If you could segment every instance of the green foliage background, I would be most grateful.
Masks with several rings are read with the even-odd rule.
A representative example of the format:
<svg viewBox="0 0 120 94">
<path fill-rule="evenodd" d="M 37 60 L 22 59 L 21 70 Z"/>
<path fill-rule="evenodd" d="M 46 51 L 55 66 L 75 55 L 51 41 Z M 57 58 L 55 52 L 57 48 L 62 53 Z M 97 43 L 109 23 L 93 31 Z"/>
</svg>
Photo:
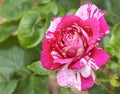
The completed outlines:
<svg viewBox="0 0 120 94">
<path fill-rule="evenodd" d="M 49 94 L 49 93 L 46 87 L 48 80 L 48 75 L 53 74 L 57 73 L 56 72 L 52 72 L 45 69 L 40 65 L 39 56 L 40 58 L 41 46 L 41 42 L 44 36 L 45 31 L 48 27 L 50 23 L 51 18 L 55 16 L 63 16 L 69 13 L 75 13 L 76 11 L 83 2 L 85 0 L 29 0 L 3 0 L 3 1 L 0 5 L 0 17 L 1 17 L 7 20 L 6 21 L 0 24 L 0 94 Z M 111 56 L 111 58 L 109 62 L 106 66 L 95 72 L 97 76 L 97 78 L 95 86 L 89 90 L 89 94 L 102 94 L 119 94 L 120 90 L 120 11 L 120 5 L 119 0 L 90 0 L 90 2 L 96 4 L 97 6 L 105 11 L 106 19 L 111 28 L 111 31 L 109 35 L 100 43 L 104 48 Z M 70 93 L 70 89 L 65 89 L 61 88 L 60 93 L 63 94 L 68 94 Z"/>
</svg>

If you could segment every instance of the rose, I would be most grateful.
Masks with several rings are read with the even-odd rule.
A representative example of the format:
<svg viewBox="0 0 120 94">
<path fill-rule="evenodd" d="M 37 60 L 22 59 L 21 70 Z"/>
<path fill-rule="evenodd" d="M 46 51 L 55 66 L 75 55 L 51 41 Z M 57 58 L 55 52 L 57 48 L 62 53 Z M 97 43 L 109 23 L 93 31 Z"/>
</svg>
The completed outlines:
<svg viewBox="0 0 120 94">
<path fill-rule="evenodd" d="M 109 28 L 104 18 L 104 12 L 96 7 L 94 4 L 85 4 L 79 8 L 75 15 L 71 14 L 67 15 L 63 17 L 57 17 L 52 19 L 50 26 L 46 31 L 46 37 L 43 41 L 42 46 L 43 50 L 41 53 L 41 60 L 42 64 L 46 69 L 51 70 L 57 70 L 58 68 L 59 72 L 57 74 L 57 81 L 60 86 L 69 87 L 74 87 L 78 89 L 79 90 L 86 90 L 94 85 L 95 79 L 95 75 L 93 71 L 98 69 L 104 65 L 106 64 L 110 57 L 102 48 L 103 47 L 98 46 L 98 42 L 103 38 L 109 33 Z"/>
</svg>

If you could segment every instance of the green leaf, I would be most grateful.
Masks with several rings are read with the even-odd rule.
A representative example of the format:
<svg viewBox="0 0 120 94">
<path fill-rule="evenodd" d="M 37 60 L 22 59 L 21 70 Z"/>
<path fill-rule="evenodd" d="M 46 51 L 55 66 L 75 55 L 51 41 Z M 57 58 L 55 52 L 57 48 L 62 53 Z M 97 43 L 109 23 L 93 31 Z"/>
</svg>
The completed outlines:
<svg viewBox="0 0 120 94">
<path fill-rule="evenodd" d="M 29 12 L 22 18 L 22 19 L 19 26 L 18 33 L 18 37 L 19 41 L 22 46 L 27 48 L 31 48 L 39 44 L 44 35 L 45 25 L 44 27 L 45 23 L 45 19 L 42 18 L 39 12 L 39 11 L 34 10 Z"/>
<path fill-rule="evenodd" d="M 14 32 L 16 32 L 18 26 L 18 22 L 16 21 L 7 21 L 9 22 L 5 22 L 1 24 L 0 25 L 0 42 L 3 42 L 4 41 L 10 37 L 10 35 L 14 34 Z"/>
<path fill-rule="evenodd" d="M 113 46 L 109 46 L 105 48 L 105 51 L 111 55 L 111 56 L 115 56 L 116 55 L 115 50 L 111 47 Z"/>
<path fill-rule="evenodd" d="M 70 88 L 61 88 L 60 90 L 60 94 L 70 94 L 70 90 L 71 92 Z"/>
<path fill-rule="evenodd" d="M 63 6 L 62 7 L 65 11 L 69 11 L 71 9 L 78 9 L 80 7 L 80 3 L 79 0 L 74 1 L 76 0 L 56 0 L 56 2 L 57 2 L 61 5 L 59 6 Z"/>
<path fill-rule="evenodd" d="M 76 9 L 71 9 L 66 13 L 69 14 L 75 14 L 76 13 Z"/>
<path fill-rule="evenodd" d="M 39 52 L 38 52 L 34 49 L 32 49 L 26 50 L 20 47 L 18 43 L 17 38 L 13 37 L 15 38 L 10 38 L 10 39 L 2 43 L 0 43 L 0 71 L 1 79 L 4 78 L 5 80 L 9 80 L 11 77 L 12 76 L 16 73 L 21 77 L 22 76 L 27 76 L 28 73 L 29 75 L 29 71 L 24 67 L 28 66 L 26 65 L 29 64 L 35 60 L 35 61 L 39 59 Z"/>
<path fill-rule="evenodd" d="M 46 77 L 41 76 L 43 77 L 31 77 L 24 80 L 20 83 L 16 90 L 13 94 L 48 94 L 48 91 L 46 87 L 47 82 L 48 78 L 45 76 Z"/>
<path fill-rule="evenodd" d="M 36 10 L 29 11 L 22 19 L 19 26 L 18 33 L 18 38 L 21 45 L 26 48 L 31 48 L 36 46 L 40 43 L 44 36 L 45 31 L 49 25 L 50 23 L 50 21 L 53 16 L 53 15 L 54 14 L 50 13 L 46 15 L 40 13 L 39 10 L 36 9 Z"/>
<path fill-rule="evenodd" d="M 50 0 L 39 0 L 39 4 L 45 4 L 50 2 Z"/>
<path fill-rule="evenodd" d="M 119 0 L 107 0 L 105 1 L 109 2 L 109 7 L 110 5 L 109 10 L 107 13 L 108 18 L 109 16 L 109 23 L 111 23 L 113 25 L 119 22 L 120 20 L 120 12 L 117 11 L 120 11 L 120 7 L 119 9 L 120 4 L 119 2 L 118 4 Z"/>
<path fill-rule="evenodd" d="M 24 63 L 23 65 L 24 61 L 23 63 L 24 53 L 24 51 L 20 48 L 15 45 L 9 44 L 7 44 L 7 42 L 3 44 L 0 44 L 0 74 L 5 75 L 7 76 L 5 77 L 10 76 L 14 73 L 14 72 L 19 70 L 19 69 L 23 67 Z M 10 40 L 9 42 L 11 43 Z"/>
<path fill-rule="evenodd" d="M 108 87 L 103 86 L 105 85 L 94 85 L 94 87 L 93 87 L 89 90 L 89 94 L 97 94 L 95 93 L 100 94 L 109 94 L 111 93 L 107 92 L 106 87 L 108 89 Z"/>
<path fill-rule="evenodd" d="M 4 82 L 0 83 L 0 92 L 3 94 L 13 94 L 13 92 L 15 89 L 17 85 L 17 81 L 15 80 L 11 80 L 8 82 Z"/>
<path fill-rule="evenodd" d="M 9 20 L 15 20 L 21 18 L 32 6 L 32 4 L 34 0 L 4 0 L 3 4 L 1 5 L 0 14 L 2 16 L 8 19 Z"/>
<path fill-rule="evenodd" d="M 107 65 L 106 64 L 107 68 L 111 68 L 109 69 L 116 71 L 117 74 L 119 71 L 120 66 L 117 61 L 117 60 L 118 59 L 114 60 L 111 59 Z"/>
<path fill-rule="evenodd" d="M 120 35 L 119 37 L 120 33 L 120 23 L 117 24 L 113 27 L 112 34 L 110 41 L 110 46 L 114 49 L 117 56 L 118 57 L 120 57 L 120 47 L 119 49 L 120 45 Z"/>
<path fill-rule="evenodd" d="M 37 61 L 33 63 L 30 65 L 26 67 L 31 70 L 37 74 L 42 75 L 47 75 L 52 71 L 47 70 L 42 66 L 40 61 Z"/>
<path fill-rule="evenodd" d="M 115 87 L 119 87 L 120 85 L 120 83 L 116 80 L 119 79 L 118 75 L 116 74 L 112 76 L 110 80 L 111 85 Z"/>
<path fill-rule="evenodd" d="M 56 4 L 52 2 L 50 3 L 49 3 L 43 6 L 39 6 L 38 8 L 40 12 L 40 13 L 45 14 L 54 13 L 52 14 L 57 15 L 58 11 L 58 8 Z"/>
</svg>

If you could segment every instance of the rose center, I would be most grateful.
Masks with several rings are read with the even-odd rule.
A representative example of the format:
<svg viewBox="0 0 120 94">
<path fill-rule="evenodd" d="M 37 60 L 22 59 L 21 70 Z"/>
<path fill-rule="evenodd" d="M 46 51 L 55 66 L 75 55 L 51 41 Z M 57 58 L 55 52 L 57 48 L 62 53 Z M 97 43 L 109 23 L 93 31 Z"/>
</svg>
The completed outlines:
<svg viewBox="0 0 120 94">
<path fill-rule="evenodd" d="M 77 51 L 77 49 L 73 47 L 72 47 L 68 49 L 66 55 L 69 57 L 74 57 L 76 55 Z"/>
<path fill-rule="evenodd" d="M 60 31 L 59 32 L 60 37 L 59 35 L 58 39 L 58 45 L 60 49 L 59 48 L 59 52 L 63 55 L 61 56 L 72 58 L 81 57 L 83 55 L 85 48 L 84 50 L 84 46 L 81 32 L 81 28 L 77 27 L 79 26 L 73 25 L 69 27 Z"/>
</svg>

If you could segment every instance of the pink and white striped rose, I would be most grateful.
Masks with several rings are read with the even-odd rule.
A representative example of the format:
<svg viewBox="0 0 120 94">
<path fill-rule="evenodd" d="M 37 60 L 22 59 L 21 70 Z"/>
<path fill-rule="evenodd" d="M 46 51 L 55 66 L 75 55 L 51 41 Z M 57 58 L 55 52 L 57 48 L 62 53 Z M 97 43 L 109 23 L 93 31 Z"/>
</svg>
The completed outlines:
<svg viewBox="0 0 120 94">
<path fill-rule="evenodd" d="M 93 86 L 95 81 L 95 75 L 93 70 L 96 70 L 100 68 L 107 63 L 110 57 L 103 49 L 102 47 L 98 46 L 98 44 L 109 32 L 109 27 L 106 22 L 104 18 L 104 12 L 96 7 L 94 4 L 89 3 L 82 6 L 77 10 L 76 14 L 70 14 L 63 17 L 57 17 L 53 18 L 49 27 L 46 31 L 46 36 L 42 44 L 43 51 L 41 53 L 41 60 L 42 64 L 46 69 L 51 70 L 59 70 L 57 74 L 57 81 L 60 86 L 67 87 L 77 88 L 79 90 L 86 90 Z"/>
</svg>

